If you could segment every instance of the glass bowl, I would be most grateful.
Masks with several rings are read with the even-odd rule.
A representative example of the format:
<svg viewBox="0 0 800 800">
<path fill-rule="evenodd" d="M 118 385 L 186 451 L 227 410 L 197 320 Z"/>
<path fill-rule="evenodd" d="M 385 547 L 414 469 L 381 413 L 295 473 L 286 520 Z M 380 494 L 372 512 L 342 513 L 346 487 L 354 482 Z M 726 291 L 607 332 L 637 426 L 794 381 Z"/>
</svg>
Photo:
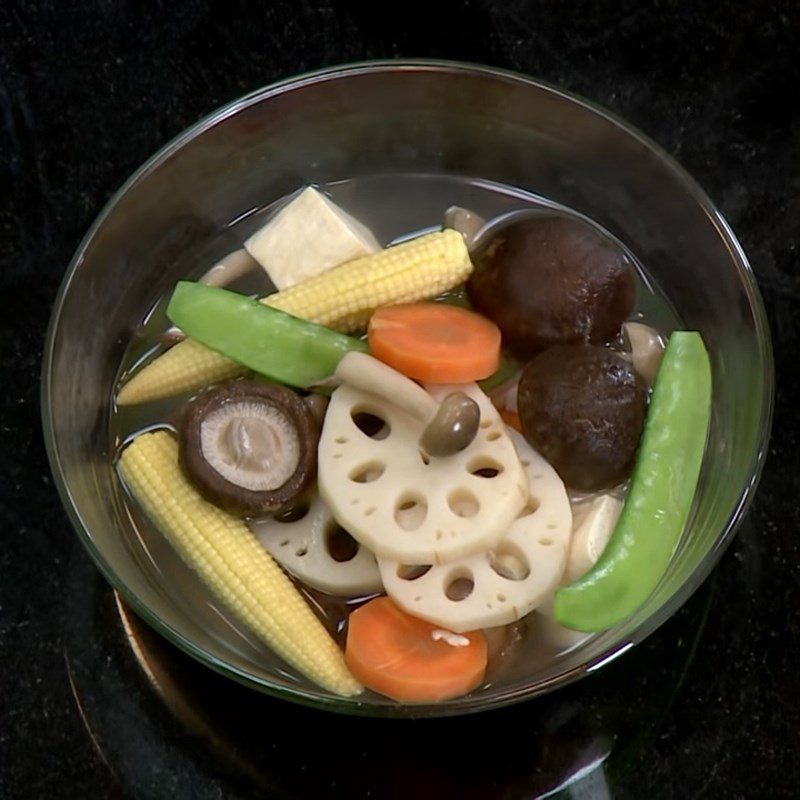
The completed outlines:
<svg viewBox="0 0 800 800">
<path fill-rule="evenodd" d="M 724 219 L 696 183 L 657 145 L 608 112 L 552 86 L 500 70 L 454 63 L 393 61 L 350 65 L 309 74 L 261 89 L 209 115 L 167 145 L 134 174 L 104 208 L 79 247 L 67 271 L 54 306 L 43 365 L 42 410 L 46 443 L 55 480 L 73 526 L 100 570 L 135 612 L 172 642 L 213 669 L 258 690 L 303 703 L 348 713 L 421 717 L 470 712 L 508 704 L 548 692 L 595 671 L 646 637 L 679 608 L 719 560 L 752 498 L 766 453 L 773 397 L 773 367 L 768 329 L 762 302 L 745 254 Z M 343 700 L 301 679 L 269 653 L 253 646 L 227 621 L 198 582 L 165 545 L 141 542 L 130 520 L 112 462 L 109 422 L 114 381 L 124 350 L 154 302 L 182 275 L 176 264 L 204 242 L 219 238 L 234 221 L 306 183 L 323 183 L 380 173 L 468 176 L 506 184 L 547 197 L 595 220 L 631 248 L 687 327 L 701 331 L 711 354 L 714 383 L 712 423 L 697 499 L 689 523 L 665 576 L 646 603 L 628 620 L 543 665 L 465 697 L 437 704 L 405 707 L 377 696 Z"/>
</svg>

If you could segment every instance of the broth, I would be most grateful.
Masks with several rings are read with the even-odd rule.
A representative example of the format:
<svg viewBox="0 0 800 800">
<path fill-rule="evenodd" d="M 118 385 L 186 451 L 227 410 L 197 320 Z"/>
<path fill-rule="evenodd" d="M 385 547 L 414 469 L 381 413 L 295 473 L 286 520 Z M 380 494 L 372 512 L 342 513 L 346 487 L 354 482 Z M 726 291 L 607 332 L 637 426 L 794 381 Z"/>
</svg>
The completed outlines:
<svg viewBox="0 0 800 800">
<path fill-rule="evenodd" d="M 572 211 L 521 189 L 476 179 L 410 174 L 366 176 L 318 186 L 336 203 L 371 229 L 382 244 L 395 243 L 438 228 L 446 208 L 456 205 L 468 208 L 487 219 L 518 209 L 549 209 L 575 216 Z M 172 600 L 188 610 L 207 603 L 217 624 L 207 632 L 230 648 L 232 631 L 238 648 L 252 659 L 279 668 L 280 662 L 224 612 L 132 501 L 125 496 L 134 545 L 144 567 Z M 525 680 L 583 642 L 588 636 L 569 633 L 544 616 L 533 612 L 519 622 L 489 632 L 490 661 L 484 685 L 509 685 Z M 283 198 L 236 219 L 216 237 L 200 242 L 169 269 L 174 279 L 198 279 L 208 268 L 241 244 L 291 198 Z M 111 452 L 118 455 L 125 443 L 137 434 L 156 427 L 175 427 L 181 406 L 195 393 L 187 393 L 151 403 L 114 408 L 109 423 Z M 164 350 L 159 337 L 171 326 L 164 313 L 170 294 L 155 299 L 126 350 L 119 370 L 117 386 L 144 362 Z M 636 272 L 637 290 L 634 316 L 663 333 L 682 327 L 677 314 L 633 254 L 629 253 Z M 299 586 L 337 641 L 343 645 L 348 611 L 369 598 L 341 599 Z M 262 295 L 274 290 L 260 268 L 228 287 L 244 293 Z M 570 495 L 573 503 L 583 502 L 581 495 Z M 297 682 L 305 683 L 307 679 L 288 675 Z"/>
</svg>

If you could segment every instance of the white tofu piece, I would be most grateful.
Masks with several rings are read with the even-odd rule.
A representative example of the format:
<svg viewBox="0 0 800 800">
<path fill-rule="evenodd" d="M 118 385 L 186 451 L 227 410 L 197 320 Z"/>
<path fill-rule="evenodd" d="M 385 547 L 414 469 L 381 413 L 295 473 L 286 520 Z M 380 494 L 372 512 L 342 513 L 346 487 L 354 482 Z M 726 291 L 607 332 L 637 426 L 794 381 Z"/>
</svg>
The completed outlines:
<svg viewBox="0 0 800 800">
<path fill-rule="evenodd" d="M 312 187 L 307 187 L 274 216 L 271 220 L 244 243 L 245 249 L 264 269 L 278 290 L 284 289 L 347 261 L 378 251 L 382 248 L 370 230 Z"/>
</svg>

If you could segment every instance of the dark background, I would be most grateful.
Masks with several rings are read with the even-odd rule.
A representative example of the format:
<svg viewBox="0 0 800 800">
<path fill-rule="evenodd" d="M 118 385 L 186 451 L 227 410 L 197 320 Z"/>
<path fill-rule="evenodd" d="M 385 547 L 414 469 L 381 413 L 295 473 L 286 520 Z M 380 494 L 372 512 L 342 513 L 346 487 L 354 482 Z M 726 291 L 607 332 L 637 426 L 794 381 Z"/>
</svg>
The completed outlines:
<svg viewBox="0 0 800 800">
<path fill-rule="evenodd" d="M 773 438 L 764 478 L 748 522 L 713 575 L 682 613 L 639 649 L 558 702 L 587 710 L 619 745 L 634 727 L 636 743 L 603 781 L 573 786 L 574 797 L 797 797 L 800 744 L 800 597 L 798 528 L 797 343 L 800 303 L 800 6 L 793 2 L 591 2 L 506 0 L 254 2 L 4 2 L 0 6 L 0 532 L 0 795 L 4 798 L 75 797 L 249 797 L 246 780 L 208 756 L 208 743 L 171 718 L 142 682 L 121 641 L 112 593 L 86 561 L 56 497 L 43 449 L 38 406 L 39 369 L 47 317 L 62 274 L 88 225 L 127 176 L 167 140 L 223 103 L 271 81 L 322 66 L 363 59 L 424 56 L 481 62 L 530 73 L 605 105 L 648 133 L 687 168 L 722 209 L 752 260 L 772 322 L 778 382 Z M 480 797 L 533 798 L 547 782 L 539 779 L 570 747 L 532 748 L 529 766 L 500 764 Z M 502 716 L 488 715 L 461 723 L 506 737 L 545 736 L 537 729 L 499 728 L 559 716 L 551 700 Z M 360 735 L 358 725 L 302 711 L 300 719 L 313 743 L 318 731 Z M 212 693 L 229 691 L 167 648 L 164 656 L 188 682 Z M 309 778 L 307 796 L 338 796 L 335 780 L 328 773 Z M 396 797 L 375 775 L 348 796 Z M 265 722 L 286 719 L 285 703 L 263 702 Z M 292 770 L 314 772 L 314 760 L 295 755 Z M 274 796 L 305 796 L 300 779 Z M 253 758 L 263 764 L 276 746 L 263 744 Z M 353 770 L 362 769 L 364 752 L 353 742 Z M 431 787 L 428 773 L 418 776 L 421 799 Z M 453 789 L 438 775 L 438 797 Z M 512 758 L 524 761 L 524 750 L 511 748 Z"/>
</svg>

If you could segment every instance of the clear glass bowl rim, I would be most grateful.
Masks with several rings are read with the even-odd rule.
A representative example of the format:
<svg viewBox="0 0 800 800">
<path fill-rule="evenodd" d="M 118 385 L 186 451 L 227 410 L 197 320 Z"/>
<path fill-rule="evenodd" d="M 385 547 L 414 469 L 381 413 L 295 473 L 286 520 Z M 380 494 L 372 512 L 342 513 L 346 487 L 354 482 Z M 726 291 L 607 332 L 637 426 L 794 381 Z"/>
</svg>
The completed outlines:
<svg viewBox="0 0 800 800">
<path fill-rule="evenodd" d="M 726 220 L 693 178 L 656 142 L 607 109 L 548 82 L 508 70 L 476 64 L 443 60 L 406 59 L 365 61 L 329 67 L 290 77 L 255 90 L 225 105 L 199 120 L 166 144 L 133 173 L 103 207 L 79 245 L 68 266 L 55 299 L 46 335 L 41 377 L 41 409 L 44 438 L 52 474 L 68 517 L 98 569 L 132 610 L 169 641 L 194 658 L 222 674 L 258 691 L 311 706 L 348 714 L 413 718 L 465 714 L 505 706 L 550 692 L 603 667 L 646 638 L 678 610 L 706 578 L 730 544 L 755 495 L 766 457 L 774 405 L 774 366 L 769 325 L 760 292 L 747 256 Z M 290 687 L 263 681 L 213 656 L 164 622 L 123 583 L 95 545 L 70 495 L 55 443 L 52 413 L 52 366 L 60 316 L 74 274 L 98 229 L 103 225 L 125 193 L 189 141 L 220 122 L 251 105 L 305 86 L 362 73 L 421 71 L 483 76 L 538 88 L 577 105 L 609 121 L 650 150 L 669 168 L 712 222 L 728 248 L 752 311 L 760 358 L 764 367 L 759 434 L 749 474 L 727 523 L 718 535 L 713 547 L 666 604 L 645 620 L 624 640 L 616 643 L 592 660 L 533 685 L 470 695 L 443 703 L 412 706 L 378 706 L 364 700 L 333 697 L 302 687 Z"/>
</svg>

